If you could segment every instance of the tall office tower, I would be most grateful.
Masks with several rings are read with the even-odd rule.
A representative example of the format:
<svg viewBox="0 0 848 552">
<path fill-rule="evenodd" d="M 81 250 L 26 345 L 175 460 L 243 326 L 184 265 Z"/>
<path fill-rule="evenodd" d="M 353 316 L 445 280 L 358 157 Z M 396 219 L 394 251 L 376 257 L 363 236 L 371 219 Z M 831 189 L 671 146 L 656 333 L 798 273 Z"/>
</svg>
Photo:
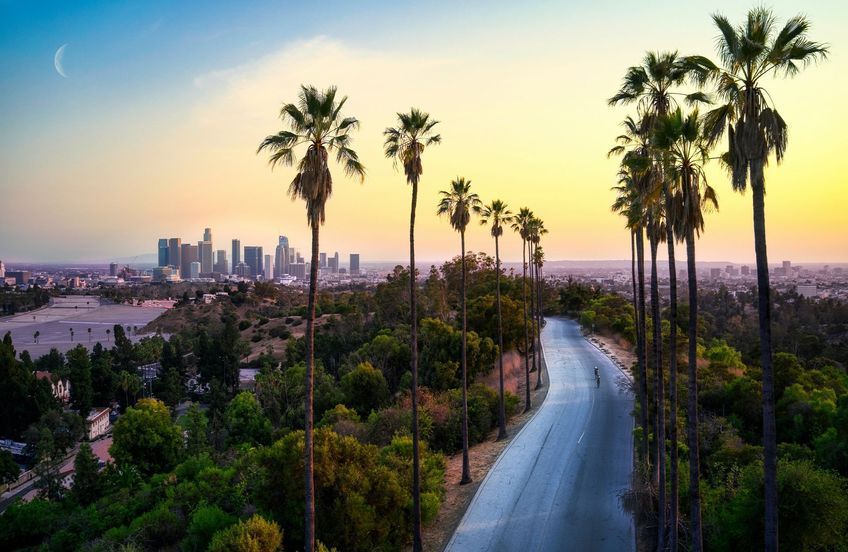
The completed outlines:
<svg viewBox="0 0 848 552">
<path fill-rule="evenodd" d="M 326 268 L 327 266 L 327 254 L 324 252 L 320 252 L 319 257 L 320 261 L 319 268 Z"/>
<path fill-rule="evenodd" d="M 169 244 L 167 238 L 160 238 L 158 241 L 158 266 L 167 266 L 169 263 Z"/>
<path fill-rule="evenodd" d="M 200 241 L 197 246 L 199 251 L 199 261 L 201 265 L 201 274 L 210 274 L 213 269 L 213 256 L 212 241 Z"/>
<path fill-rule="evenodd" d="M 214 272 L 222 274 L 228 274 L 228 268 L 226 252 L 225 250 L 217 250 L 216 257 L 216 261 L 214 267 Z"/>
<path fill-rule="evenodd" d="M 190 276 L 193 280 L 200 277 L 201 263 L 200 263 L 196 261 L 190 264 Z"/>
<path fill-rule="evenodd" d="M 274 264 L 274 273 L 276 278 L 282 275 L 287 273 L 287 265 L 288 265 L 286 257 L 287 255 L 287 247 L 280 244 L 275 247 Z"/>
<path fill-rule="evenodd" d="M 336 272 L 341 268 L 340 262 L 340 258 L 337 250 L 334 255 Z"/>
<path fill-rule="evenodd" d="M 118 264 L 114 262 L 111 262 L 109 266 L 109 272 L 110 276 L 115 277 L 117 276 L 118 270 Z"/>
<path fill-rule="evenodd" d="M 240 277 L 247 278 L 251 277 L 250 268 L 244 263 L 242 262 L 237 265 L 233 267 L 233 273 Z"/>
<path fill-rule="evenodd" d="M 749 266 L 745 265 L 741 267 L 741 274 L 745 276 L 747 276 L 750 274 L 750 270 Z"/>
<path fill-rule="evenodd" d="M 211 228 L 205 228 L 204 233 L 203 241 L 213 242 L 212 241 L 212 235 Z"/>
<path fill-rule="evenodd" d="M 267 254 L 264 257 L 264 274 L 265 280 L 273 280 L 274 274 L 272 264 L 272 259 L 271 255 Z"/>
<path fill-rule="evenodd" d="M 327 269 L 328 269 L 330 273 L 334 274 L 338 272 L 338 266 L 336 257 L 329 257 L 327 260 Z"/>
<path fill-rule="evenodd" d="M 783 273 L 785 277 L 789 277 L 791 274 L 791 261 L 783 261 L 782 264 L 783 269 Z"/>
<path fill-rule="evenodd" d="M 174 267 L 175 269 L 179 269 L 181 265 L 181 238 L 170 238 L 168 242 L 169 246 L 169 252 L 168 265 Z"/>
<path fill-rule="evenodd" d="M 255 279 L 263 274 L 263 258 L 264 260 L 263 249 L 261 246 L 245 246 L 244 248 L 245 264 L 250 268 L 251 274 Z"/>
<path fill-rule="evenodd" d="M 198 247 L 190 244 L 181 244 L 181 257 L 180 274 L 183 279 L 187 279 L 191 277 L 191 263 L 198 261 Z"/>
<path fill-rule="evenodd" d="M 351 275 L 358 275 L 360 272 L 360 255 L 356 253 L 351 253 L 350 256 L 349 267 L 349 271 Z"/>
<path fill-rule="evenodd" d="M 293 263 L 290 267 L 290 275 L 296 278 L 301 280 L 305 280 L 307 272 L 305 263 Z"/>
<path fill-rule="evenodd" d="M 5 278 L 5 267 L 2 261 L 0 261 L 0 279 Z"/>
<path fill-rule="evenodd" d="M 239 239 L 232 239 L 232 246 L 231 265 L 235 272 L 235 267 L 242 263 L 241 244 Z"/>
</svg>

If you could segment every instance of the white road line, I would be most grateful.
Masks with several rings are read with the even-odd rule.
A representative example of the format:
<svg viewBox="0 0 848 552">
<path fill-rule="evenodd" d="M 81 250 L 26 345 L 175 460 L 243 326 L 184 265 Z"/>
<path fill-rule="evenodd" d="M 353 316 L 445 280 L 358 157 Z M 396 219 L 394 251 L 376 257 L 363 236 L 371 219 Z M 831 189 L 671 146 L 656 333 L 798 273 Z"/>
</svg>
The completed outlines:
<svg viewBox="0 0 848 552">
<path fill-rule="evenodd" d="M 578 440 L 577 444 L 581 444 L 579 443 L 581 442 L 584 435 L 585 435 L 585 430 L 581 435 L 579 439 Z"/>
</svg>

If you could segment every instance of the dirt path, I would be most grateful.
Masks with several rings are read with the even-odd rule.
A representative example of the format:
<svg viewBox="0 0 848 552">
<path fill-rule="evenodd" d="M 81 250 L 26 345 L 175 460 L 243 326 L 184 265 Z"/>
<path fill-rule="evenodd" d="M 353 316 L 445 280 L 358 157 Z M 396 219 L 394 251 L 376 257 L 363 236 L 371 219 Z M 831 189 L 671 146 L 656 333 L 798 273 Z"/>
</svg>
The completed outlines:
<svg viewBox="0 0 848 552">
<path fill-rule="evenodd" d="M 502 451 L 523 426 L 535 413 L 547 394 L 547 384 L 538 390 L 533 390 L 538 375 L 531 372 L 531 411 L 513 416 L 507 424 L 508 437 L 501 441 L 495 441 L 497 430 L 492 431 L 487 440 L 474 446 L 469 449 L 470 462 L 473 482 L 462 486 L 458 484 L 461 477 L 462 453 L 447 457 L 445 478 L 446 486 L 445 498 L 435 521 L 423 529 L 424 550 L 435 552 L 443 551 L 484 478 Z M 525 381 L 523 361 L 516 352 L 510 352 L 504 357 L 505 389 L 516 394 L 519 398 L 519 410 L 523 412 Z M 496 369 L 480 381 L 497 390 L 498 370 Z M 542 370 L 543 382 L 547 382 L 547 372 Z"/>
</svg>

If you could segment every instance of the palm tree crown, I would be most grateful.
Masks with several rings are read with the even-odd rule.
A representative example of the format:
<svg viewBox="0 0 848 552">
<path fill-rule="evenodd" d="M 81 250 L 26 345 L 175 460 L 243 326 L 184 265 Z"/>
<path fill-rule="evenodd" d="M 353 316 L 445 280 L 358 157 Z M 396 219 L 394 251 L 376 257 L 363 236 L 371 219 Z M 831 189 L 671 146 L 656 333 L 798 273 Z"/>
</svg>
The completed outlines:
<svg viewBox="0 0 848 552">
<path fill-rule="evenodd" d="M 458 177 L 451 182 L 449 190 L 439 192 L 441 197 L 437 209 L 437 214 L 441 216 L 447 215 L 453 228 L 459 232 L 463 232 L 469 224 L 472 212 L 475 212 L 481 208 L 482 203 L 477 194 L 470 191 L 471 180 L 467 180 L 463 177 Z"/>
<path fill-rule="evenodd" d="M 493 200 L 490 204 L 477 207 L 473 210 L 481 216 L 481 225 L 491 225 L 490 232 L 492 237 L 499 238 L 503 233 L 503 227 L 512 223 L 513 219 L 513 214 L 508 208 L 507 204 L 500 200 Z"/>
<path fill-rule="evenodd" d="M 337 101 L 337 88 L 332 86 L 322 92 L 312 86 L 302 86 L 296 103 L 285 104 L 280 110 L 280 118 L 290 128 L 266 137 L 259 146 L 257 153 L 266 150 L 270 151 L 269 163 L 273 168 L 280 164 L 291 166 L 295 164 L 295 149 L 302 144 L 307 145 L 305 154 L 297 163 L 297 172 L 289 187 L 289 193 L 293 200 L 299 198 L 306 202 L 308 222 L 311 228 L 324 223 L 326 202 L 332 194 L 332 178 L 328 165 L 329 153 L 335 152 L 337 161 L 348 176 L 358 176 L 362 181 L 365 176 L 365 169 L 351 145 L 350 132 L 358 128 L 359 122 L 355 117 L 342 117 L 341 111 L 347 99 L 346 95 Z"/>
<path fill-rule="evenodd" d="M 397 113 L 399 126 L 386 128 L 384 132 L 385 137 L 384 150 L 386 157 L 402 165 L 409 184 L 417 183 L 423 171 L 421 155 L 427 146 L 441 143 L 441 136 L 433 133 L 433 129 L 439 122 L 417 108 L 411 108 L 410 113 Z"/>
</svg>

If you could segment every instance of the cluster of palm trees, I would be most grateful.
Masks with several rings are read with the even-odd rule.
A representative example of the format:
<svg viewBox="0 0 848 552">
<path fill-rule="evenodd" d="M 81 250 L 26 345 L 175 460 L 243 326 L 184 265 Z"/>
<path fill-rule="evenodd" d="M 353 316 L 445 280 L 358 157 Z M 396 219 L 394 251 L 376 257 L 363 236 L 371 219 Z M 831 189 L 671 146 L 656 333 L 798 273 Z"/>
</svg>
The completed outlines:
<svg viewBox="0 0 848 552">
<path fill-rule="evenodd" d="M 689 548 L 695 552 L 703 549 L 699 484 L 697 337 L 697 283 L 695 257 L 696 240 L 704 228 L 704 211 L 718 207 L 715 191 L 708 185 L 704 168 L 723 134 L 728 134 L 728 149 L 715 156 L 731 175 L 733 189 L 743 193 L 749 184 L 752 188 L 762 377 L 765 502 L 765 550 L 777 550 L 777 467 L 774 389 L 771 347 L 769 282 L 764 219 L 765 167 L 772 153 L 779 164 L 787 147 L 787 126 L 762 83 L 766 76 L 793 76 L 808 64 L 827 56 L 827 46 L 808 40 L 809 22 L 802 16 L 793 17 L 780 28 L 768 8 L 750 9 L 743 24 L 734 27 L 723 15 L 711 16 L 720 33 L 716 43 L 720 61 L 717 65 L 704 56 L 679 56 L 676 52 L 648 53 L 641 65 L 628 68 L 620 90 L 609 101 L 609 105 L 636 104 L 636 116 L 624 119 L 624 130 L 609 154 L 622 156 L 613 210 L 625 216 L 631 240 L 634 315 L 637 329 L 637 392 L 640 408 L 642 465 L 657 490 L 657 550 L 679 550 L 677 426 L 677 288 L 674 243 L 683 242 L 686 246 L 689 314 L 688 319 L 687 438 L 689 470 Z M 657 251 L 662 241 L 667 245 L 670 286 L 668 363 L 669 375 L 668 398 L 664 389 L 662 321 L 657 283 Z M 650 293 L 652 341 L 649 354 L 644 271 L 644 240 L 646 236 L 650 247 L 651 269 Z M 653 396 L 648 391 L 648 369 L 654 370 Z M 711 109 L 702 116 L 697 106 L 712 104 Z M 666 483 L 666 464 L 670 470 L 670 487 Z M 666 427 L 669 432 L 670 448 L 666 442 Z M 653 428 L 654 441 L 648 443 Z M 689 84 L 694 90 L 681 90 Z"/>
<path fill-rule="evenodd" d="M 305 395 L 305 519 L 304 546 L 307 551 L 315 550 L 315 506 L 313 448 L 314 346 L 314 326 L 319 258 L 319 228 L 325 221 L 325 205 L 332 193 L 331 153 L 347 175 L 364 181 L 365 169 L 351 145 L 352 133 L 360 124 L 356 118 L 341 115 L 347 97 L 337 97 L 337 87 L 320 90 L 311 86 L 302 86 L 296 103 L 285 104 L 279 113 L 286 129 L 264 138 L 256 152 L 269 151 L 269 165 L 296 165 L 296 173 L 288 188 L 292 200 L 301 199 L 306 203 L 307 221 L 312 233 L 312 249 L 307 311 Z M 463 465 L 461 485 L 471 481 L 468 447 L 466 280 L 465 232 L 473 214 L 479 215 L 481 224 L 489 226 L 495 245 L 499 358 L 499 439 L 506 437 L 504 390 L 499 241 L 505 227 L 510 227 L 520 234 L 523 245 L 525 343 L 526 409 L 530 409 L 530 351 L 533 351 L 533 367 L 537 372 L 537 387 L 542 386 L 539 338 L 541 323 L 541 271 L 545 258 L 539 241 L 546 232 L 543 222 L 525 207 L 515 216 L 502 200 L 494 200 L 486 206 L 471 189 L 471 182 L 462 176 L 452 181 L 448 190 L 441 192 L 436 214 L 448 216 L 451 226 L 460 233 L 462 272 L 461 308 L 462 324 L 462 423 Z M 411 200 L 409 234 L 409 298 L 410 306 L 412 434 L 413 456 L 412 498 L 413 551 L 422 551 L 420 484 L 420 440 L 418 418 L 418 328 L 415 253 L 415 225 L 419 183 L 423 172 L 422 156 L 427 148 L 441 143 L 441 137 L 434 129 L 439 123 L 426 112 L 413 108 L 407 113 L 398 113 L 396 126 L 385 129 L 384 154 L 397 165 L 401 165 L 407 182 L 411 187 Z M 530 308 L 528 314 L 527 301 L 528 292 L 527 273 L 530 268 Z M 296 159 L 296 150 L 302 146 L 306 149 L 301 158 Z M 531 332 L 535 346 L 529 346 Z"/>
</svg>

